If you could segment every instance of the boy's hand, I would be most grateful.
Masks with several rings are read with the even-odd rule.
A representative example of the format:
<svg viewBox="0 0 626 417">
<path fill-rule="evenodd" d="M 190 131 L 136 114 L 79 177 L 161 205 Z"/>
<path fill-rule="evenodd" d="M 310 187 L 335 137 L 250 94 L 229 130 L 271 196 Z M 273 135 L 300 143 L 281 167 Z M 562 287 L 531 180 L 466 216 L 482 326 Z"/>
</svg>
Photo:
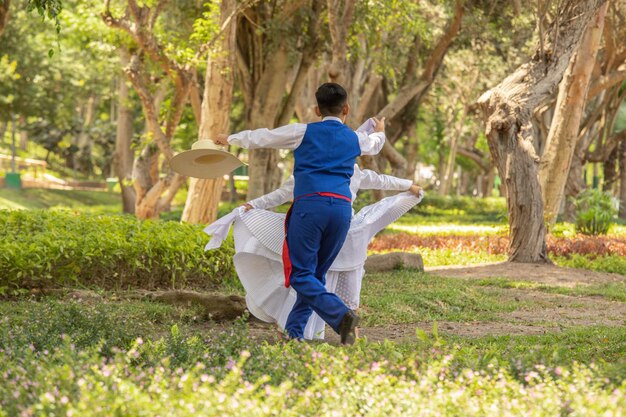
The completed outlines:
<svg viewBox="0 0 626 417">
<path fill-rule="evenodd" d="M 408 191 L 412 193 L 416 196 L 419 196 L 420 192 L 422 192 L 422 188 L 419 186 L 415 184 L 412 184 Z"/>
<path fill-rule="evenodd" d="M 382 117 L 380 120 L 375 117 L 371 118 L 374 120 L 375 124 L 374 131 L 377 132 L 384 132 L 385 128 L 385 117 Z"/>
<path fill-rule="evenodd" d="M 252 209 L 254 209 L 254 208 L 251 204 L 247 203 L 246 203 L 241 206 L 242 207 L 246 210 L 243 210 L 246 212 Z"/>
<path fill-rule="evenodd" d="M 213 139 L 214 143 L 218 145 L 228 145 L 228 136 L 229 135 L 220 133 L 221 134 L 218 134 L 216 138 Z"/>
</svg>

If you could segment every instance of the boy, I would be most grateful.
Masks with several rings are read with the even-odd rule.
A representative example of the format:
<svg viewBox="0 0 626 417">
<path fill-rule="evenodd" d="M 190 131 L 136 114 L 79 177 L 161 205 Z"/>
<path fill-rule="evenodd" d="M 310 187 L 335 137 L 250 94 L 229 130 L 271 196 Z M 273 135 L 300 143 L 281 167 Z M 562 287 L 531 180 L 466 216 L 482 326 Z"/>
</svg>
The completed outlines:
<svg viewBox="0 0 626 417">
<path fill-rule="evenodd" d="M 313 310 L 340 335 L 342 345 L 355 343 L 355 331 L 359 318 L 354 311 L 350 310 L 338 296 L 327 291 L 324 285 L 326 273 L 342 247 L 349 229 L 352 212 L 350 182 L 356 158 L 360 155 L 373 155 L 378 153 L 384 144 L 384 118 L 379 121 L 375 119 L 375 133 L 369 134 L 353 131 L 343 124 L 350 110 L 345 89 L 334 83 L 325 83 L 316 90 L 316 114 L 322 118 L 321 122 L 306 124 L 297 123 L 271 130 L 263 129 L 242 132 L 232 135 L 219 135 L 214 142 L 224 145 L 228 143 L 251 149 L 260 148 L 294 149 L 294 201 L 286 219 L 286 239 L 283 253 L 286 286 L 291 285 L 297 294 L 297 299 L 285 325 L 288 335 L 295 339 L 303 339 L 305 326 Z"/>
</svg>

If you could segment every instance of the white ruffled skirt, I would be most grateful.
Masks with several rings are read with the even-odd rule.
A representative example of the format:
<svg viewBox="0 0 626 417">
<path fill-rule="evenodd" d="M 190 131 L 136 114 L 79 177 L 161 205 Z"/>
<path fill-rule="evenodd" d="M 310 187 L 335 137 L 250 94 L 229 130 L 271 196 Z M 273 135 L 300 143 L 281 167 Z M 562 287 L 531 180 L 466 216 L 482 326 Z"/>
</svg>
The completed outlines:
<svg viewBox="0 0 626 417">
<path fill-rule="evenodd" d="M 284 224 L 285 214 L 255 209 L 246 212 L 238 211 L 234 216 L 234 233 L 235 251 L 234 262 L 237 273 L 246 292 L 246 300 L 249 311 L 260 320 L 271 323 L 277 323 L 282 330 L 296 299 L 296 292 L 291 288 L 284 288 L 284 273 L 282 261 L 282 249 L 284 237 Z M 346 240 L 338 256 L 326 275 L 326 287 L 329 292 L 335 292 L 352 309 L 358 308 L 365 261 L 367 256 L 367 246 L 375 234 L 397 219 L 421 201 L 421 197 L 417 197 L 409 192 L 404 192 L 365 207 L 353 216 Z M 307 324 L 304 334 L 306 339 L 324 339 L 325 323 L 317 314 L 313 313 Z"/>
</svg>

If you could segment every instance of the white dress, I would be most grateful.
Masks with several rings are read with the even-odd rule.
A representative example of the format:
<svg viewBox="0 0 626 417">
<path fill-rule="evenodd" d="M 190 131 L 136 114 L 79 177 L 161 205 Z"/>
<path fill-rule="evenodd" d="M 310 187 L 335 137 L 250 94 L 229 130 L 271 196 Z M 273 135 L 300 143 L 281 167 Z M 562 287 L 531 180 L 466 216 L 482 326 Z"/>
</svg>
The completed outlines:
<svg viewBox="0 0 626 417">
<path fill-rule="evenodd" d="M 285 214 L 271 212 L 267 210 L 292 200 L 294 182 L 291 176 L 278 190 L 249 202 L 255 208 L 245 212 L 241 207 L 206 228 L 205 232 L 213 236 L 206 249 L 218 247 L 227 234 L 230 224 L 234 222 L 234 236 L 235 250 L 234 263 L 237 273 L 246 292 L 246 303 L 251 314 L 263 321 L 276 324 L 283 329 L 296 298 L 296 292 L 291 288 L 285 288 L 282 258 Z M 421 201 L 423 194 L 418 197 L 409 192 L 403 192 L 363 208 L 352 218 L 351 225 L 343 247 L 326 275 L 326 287 L 329 292 L 335 292 L 352 309 L 358 308 L 360 301 L 360 293 L 368 245 L 374 235 L 401 216 Z M 354 199 L 359 189 L 406 190 L 411 186 L 412 181 L 379 174 L 369 170 L 360 170 L 356 164 L 350 187 Z M 306 325 L 304 335 L 306 339 L 324 339 L 325 322 L 314 312 Z"/>
</svg>

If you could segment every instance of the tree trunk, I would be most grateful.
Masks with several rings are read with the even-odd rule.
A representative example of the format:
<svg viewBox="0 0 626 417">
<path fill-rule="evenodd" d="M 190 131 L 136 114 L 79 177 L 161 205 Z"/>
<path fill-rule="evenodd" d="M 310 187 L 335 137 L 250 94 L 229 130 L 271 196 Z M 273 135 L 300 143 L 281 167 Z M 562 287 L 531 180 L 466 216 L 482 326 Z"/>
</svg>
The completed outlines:
<svg viewBox="0 0 626 417">
<path fill-rule="evenodd" d="M 604 180 L 602 186 L 603 191 L 612 192 L 614 186 L 618 179 L 618 150 L 619 146 L 616 146 L 610 153 L 602 165 L 603 175 Z"/>
<path fill-rule="evenodd" d="M 26 129 L 26 119 L 23 115 L 19 119 L 19 125 L 20 129 L 19 138 L 19 146 L 20 150 L 25 151 L 27 150 L 28 140 L 28 132 Z"/>
<path fill-rule="evenodd" d="M 10 0 L 2 0 L 4 1 L 0 1 L 0 37 L 3 33 L 5 28 L 8 21 L 9 16 Z"/>
<path fill-rule="evenodd" d="M 440 195 L 447 195 L 449 192 L 453 177 L 454 169 L 456 166 L 456 159 L 459 141 L 462 135 L 463 129 L 469 106 L 465 105 L 462 110 L 461 115 L 456 121 L 450 144 L 450 148 L 447 162 L 444 174 L 439 191 Z"/>
<path fill-rule="evenodd" d="M 328 70 L 328 75 L 331 82 L 337 83 L 349 90 L 347 75 L 347 45 L 346 38 L 353 19 L 356 0 L 327 0 L 328 16 L 328 23 L 331 40 L 332 56 L 332 60 Z"/>
<path fill-rule="evenodd" d="M 205 78 L 204 89 L 201 111 L 201 121 L 199 129 L 199 140 L 213 138 L 220 133 L 228 131 L 229 119 L 232 100 L 234 78 L 232 69 L 234 68 L 234 55 L 226 52 L 235 49 L 236 20 L 232 19 L 221 35 L 221 40 L 213 51 L 209 53 Z M 223 186 L 224 178 L 208 179 L 200 179 L 192 178 L 181 220 L 185 222 L 205 224 L 211 223 L 216 219 Z M 235 9 L 236 5 L 234 0 L 223 0 L 220 7 L 221 25 L 225 23 Z"/>
<path fill-rule="evenodd" d="M 545 239 L 546 232 L 543 216 L 543 204 L 538 175 L 539 159 L 535 152 L 531 119 L 534 109 L 552 95 L 579 44 L 586 27 L 605 0 L 566 0 L 559 10 L 552 29 L 547 31 L 545 40 L 538 47 L 531 61 L 521 66 L 501 83 L 481 96 L 478 102 L 483 114 L 490 151 L 506 188 L 510 233 L 509 262 L 549 262 Z"/>
<path fill-rule="evenodd" d="M 280 110 L 285 87 L 284 86 L 287 75 L 288 54 L 284 48 L 280 48 L 269 63 L 255 89 L 254 98 L 251 109 L 248 115 L 247 125 L 250 130 L 264 127 L 274 128 Z M 278 169 L 279 155 L 278 150 L 272 149 L 256 149 L 249 152 L 249 179 L 247 199 L 251 200 L 274 190 L 280 183 L 280 173 Z"/>
<path fill-rule="evenodd" d="M 560 208 L 569 169 L 578 137 L 580 123 L 585 105 L 587 91 L 594 66 L 589 64 L 595 62 L 602 34 L 604 20 L 608 5 L 608 1 L 598 11 L 594 21 L 588 25 L 576 54 L 572 58 L 560 86 L 556 105 L 556 109 L 548 136 L 544 154 L 542 155 L 539 174 L 544 206 L 544 219 L 549 227 L 553 226 L 556 221 Z"/>
<path fill-rule="evenodd" d="M 92 140 L 88 131 L 94 120 L 96 111 L 97 103 L 96 97 L 94 95 L 90 95 L 84 109 L 83 124 L 76 143 L 78 149 L 74 156 L 74 161 L 73 165 L 75 169 L 84 174 L 91 174 L 93 166 L 91 159 Z"/>
<path fill-rule="evenodd" d="M 0 121 L 0 141 L 4 141 L 4 139 L 8 126 L 8 121 L 3 121 Z"/>
<path fill-rule="evenodd" d="M 123 213 L 135 214 L 135 191 L 132 185 L 133 164 L 134 156 L 131 146 L 134 133 L 133 118 L 133 111 L 129 91 L 129 87 L 124 77 L 119 78 L 116 135 L 115 152 L 113 165 L 113 169 L 121 188 L 121 193 L 123 209 Z M 122 67 L 126 67 L 129 62 L 129 52 L 124 48 L 120 48 L 120 62 Z"/>
</svg>

